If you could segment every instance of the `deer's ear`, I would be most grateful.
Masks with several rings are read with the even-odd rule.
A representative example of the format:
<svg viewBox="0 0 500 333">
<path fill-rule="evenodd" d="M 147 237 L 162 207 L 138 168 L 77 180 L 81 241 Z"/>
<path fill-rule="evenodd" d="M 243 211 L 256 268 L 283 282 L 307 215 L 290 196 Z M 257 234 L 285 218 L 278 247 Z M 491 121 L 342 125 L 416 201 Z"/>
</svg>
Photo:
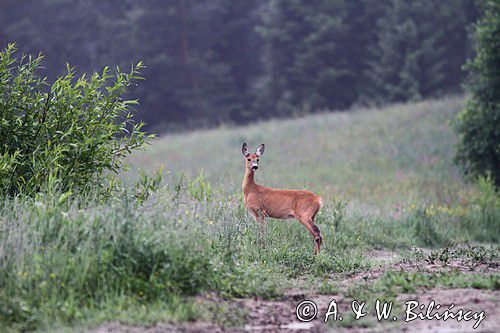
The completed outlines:
<svg viewBox="0 0 500 333">
<path fill-rule="evenodd" d="M 264 152 L 265 148 L 265 146 L 266 145 L 262 144 L 257 148 L 256 153 L 257 156 L 261 156 Z"/>
<path fill-rule="evenodd" d="M 242 148 L 242 153 L 246 158 L 250 153 L 250 152 L 246 143 L 243 143 Z"/>
</svg>

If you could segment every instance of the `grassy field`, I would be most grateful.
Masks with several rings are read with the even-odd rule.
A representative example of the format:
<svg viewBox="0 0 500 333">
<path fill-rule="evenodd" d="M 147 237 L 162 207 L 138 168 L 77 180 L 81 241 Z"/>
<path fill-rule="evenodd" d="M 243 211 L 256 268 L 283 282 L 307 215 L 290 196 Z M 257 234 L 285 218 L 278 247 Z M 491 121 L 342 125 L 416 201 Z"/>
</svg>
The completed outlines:
<svg viewBox="0 0 500 333">
<path fill-rule="evenodd" d="M 453 98 L 343 113 L 320 114 L 300 119 L 265 122 L 243 127 L 214 129 L 166 136 L 154 141 L 149 149 L 132 157 L 132 171 L 121 176 L 132 185 L 138 178 L 136 169 L 154 170 L 161 164 L 165 165 L 164 183 L 144 201 L 138 200 L 138 193 L 155 188 L 147 178 L 134 191 L 124 190 L 103 204 L 83 197 L 68 198 L 57 193 L 48 193 L 32 199 L 18 198 L 5 201 L 0 208 L 0 329 L 13 331 L 30 329 L 71 331 L 75 327 L 97 331 L 120 331 L 143 325 L 162 331 L 189 330 L 209 331 L 225 329 L 292 328 L 296 304 L 303 298 L 315 299 L 324 310 L 326 301 L 334 297 L 339 300 L 383 298 L 396 301 L 406 297 L 426 297 L 431 294 L 446 301 L 463 298 L 462 306 L 486 306 L 490 319 L 500 314 L 492 299 L 498 301 L 500 284 L 499 279 L 500 199 L 488 182 L 464 183 L 452 161 L 455 138 L 449 123 L 463 106 L 463 98 Z M 267 145 L 257 176 L 257 183 L 284 188 L 307 188 L 323 195 L 324 207 L 316 219 L 324 239 L 321 255 L 312 257 L 313 241 L 305 229 L 295 221 L 269 220 L 263 237 L 242 204 L 241 183 L 245 166 L 240 148 L 244 140 L 254 148 L 261 142 Z M 311 325 L 319 331 L 353 327 L 395 329 L 397 323 L 381 324 L 368 319 L 359 321 L 347 316 L 344 322 L 323 324 L 317 319 Z M 496 330 L 499 323 L 491 319 L 481 327 Z M 470 330 L 471 324 L 457 329 Z"/>
<path fill-rule="evenodd" d="M 182 172 L 192 177 L 202 172 L 214 186 L 223 185 L 228 192 L 238 192 L 244 172 L 241 144 L 245 141 L 254 149 L 261 143 L 266 143 L 266 151 L 262 159 L 257 181 L 271 186 L 289 188 L 309 188 L 329 199 L 338 196 L 368 204 L 390 208 L 396 205 L 421 202 L 447 204 L 457 201 L 458 196 L 467 197 L 468 186 L 463 183 L 458 170 L 452 160 L 456 138 L 450 123 L 464 104 L 462 97 L 454 97 L 441 100 L 391 106 L 383 109 L 364 109 L 341 113 L 327 113 L 290 120 L 277 120 L 259 123 L 244 127 L 197 131 L 182 135 L 168 135 L 154 141 L 150 149 L 133 157 L 132 164 L 137 167 L 151 170 L 161 164 L 176 177 Z"/>
</svg>

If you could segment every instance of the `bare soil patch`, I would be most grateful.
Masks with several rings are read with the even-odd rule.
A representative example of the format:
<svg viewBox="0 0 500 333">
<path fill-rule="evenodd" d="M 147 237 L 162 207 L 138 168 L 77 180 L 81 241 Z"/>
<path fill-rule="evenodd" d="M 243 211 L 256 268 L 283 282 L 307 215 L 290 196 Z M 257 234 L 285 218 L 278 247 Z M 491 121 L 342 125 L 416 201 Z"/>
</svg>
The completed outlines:
<svg viewBox="0 0 500 333">
<path fill-rule="evenodd" d="M 396 315 L 397 320 L 377 321 L 374 308 L 366 308 L 367 316 L 357 321 L 353 319 L 351 307 L 352 299 L 345 297 L 344 292 L 347 287 L 355 283 L 364 282 L 369 283 L 379 278 L 388 270 L 402 270 L 408 272 L 424 272 L 459 271 L 463 273 L 500 273 L 499 265 L 483 264 L 471 265 L 460 259 L 451 259 L 444 262 L 437 260 L 404 260 L 394 252 L 378 250 L 365 255 L 373 264 L 372 269 L 341 277 L 332 277 L 332 281 L 336 280 L 341 292 L 335 295 L 323 295 L 314 290 L 305 290 L 297 288 L 285 290 L 284 296 L 278 300 L 265 300 L 257 298 L 238 299 L 229 301 L 235 309 L 245 312 L 244 324 L 236 327 L 227 326 L 214 316 L 214 320 L 179 323 L 160 323 L 150 327 L 133 327 L 116 323 L 109 323 L 89 331 L 94 333 L 115 332 L 130 332 L 134 333 L 151 332 L 327 332 L 334 331 L 365 332 L 398 331 L 411 332 L 500 332 L 500 291 L 496 290 L 423 288 L 412 294 L 401 294 L 397 297 L 392 314 Z M 415 300 L 427 306 L 433 299 L 440 307 L 440 314 L 453 303 L 453 312 L 460 310 L 478 312 L 484 311 L 485 317 L 477 329 L 473 331 L 475 320 L 459 321 L 455 319 L 441 320 L 416 320 L 406 323 L 404 314 L 405 304 L 407 300 Z M 296 317 L 296 307 L 302 300 L 312 300 L 317 304 L 318 316 L 310 322 L 301 322 Z M 343 322 L 333 323 L 331 319 L 325 325 L 324 318 L 331 300 L 336 300 L 339 314 L 345 318 Z M 228 301 L 220 299 L 216 295 L 198 296 L 197 301 L 211 303 L 211 308 L 217 309 L 217 305 Z"/>
</svg>

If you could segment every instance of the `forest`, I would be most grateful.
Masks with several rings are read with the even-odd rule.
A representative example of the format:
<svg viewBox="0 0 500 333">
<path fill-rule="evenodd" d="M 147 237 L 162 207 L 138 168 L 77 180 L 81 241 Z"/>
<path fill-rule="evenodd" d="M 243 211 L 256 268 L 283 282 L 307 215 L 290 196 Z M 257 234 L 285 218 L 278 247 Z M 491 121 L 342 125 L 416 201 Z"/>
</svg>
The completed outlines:
<svg viewBox="0 0 500 333">
<path fill-rule="evenodd" d="M 253 0 L 143 0 L 0 0 L 0 332 L 298 332 L 500 332 L 500 36 L 500 0 Z M 381 318 L 379 308 L 390 303 L 386 318 Z M 452 314 L 447 321 L 437 317 L 446 311 Z M 433 318 L 423 317 L 432 306 Z M 330 316 L 333 304 L 338 313 Z M 363 304 L 366 316 L 358 313 Z"/>
<path fill-rule="evenodd" d="M 0 13 L 0 48 L 13 41 L 22 53 L 45 54 L 46 75 L 51 79 L 63 74 L 68 62 L 79 74 L 100 71 L 105 65 L 113 64 L 125 69 L 142 60 L 147 68 L 142 73 L 145 80 L 130 90 L 130 97 L 139 99 L 141 116 L 148 129 L 158 132 L 174 129 L 212 126 L 223 123 L 243 123 L 268 118 L 293 116 L 323 110 L 342 110 L 361 105 L 380 105 L 459 93 L 465 74 L 461 67 L 474 53 L 469 33 L 478 15 L 477 4 L 471 0 L 416 1 L 394 0 L 327 0 L 270 0 L 217 0 L 209 1 L 153 0 L 143 1 L 121 0 L 99 1 L 40 0 L 36 1 L 3 1 Z"/>
</svg>

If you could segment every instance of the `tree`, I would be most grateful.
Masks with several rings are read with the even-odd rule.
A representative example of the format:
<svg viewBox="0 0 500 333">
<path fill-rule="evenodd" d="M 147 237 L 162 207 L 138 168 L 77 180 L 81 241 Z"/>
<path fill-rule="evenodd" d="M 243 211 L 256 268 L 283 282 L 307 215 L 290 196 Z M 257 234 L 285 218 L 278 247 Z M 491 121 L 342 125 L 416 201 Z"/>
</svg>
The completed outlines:
<svg viewBox="0 0 500 333">
<path fill-rule="evenodd" d="M 425 97 L 441 96 L 450 92 L 456 92 L 460 89 L 461 75 L 460 66 L 464 63 L 467 52 L 467 26 L 474 14 L 473 8 L 469 0 L 445 0 L 437 2 L 391 0 L 384 3 L 383 15 L 379 15 L 376 25 L 377 31 L 376 44 L 367 60 L 368 64 L 366 73 L 367 79 L 367 84 L 363 100 L 372 101 L 384 104 L 389 102 L 415 100 Z"/>
<path fill-rule="evenodd" d="M 215 0 L 211 1 L 153 0 L 144 1 L 122 0 L 99 1 L 40 0 L 36 1 L 3 1 L 0 12 L 0 48 L 14 41 L 22 53 L 35 54 L 41 51 L 47 56 L 46 65 L 48 78 L 53 79 L 61 75 L 66 63 L 74 67 L 78 74 L 100 71 L 109 63 L 125 68 L 140 59 L 148 68 L 143 69 L 144 83 L 129 90 L 129 98 L 139 98 L 142 106 L 140 117 L 150 124 L 149 129 L 160 130 L 181 126 L 197 127 L 225 122 L 240 122 L 260 118 L 312 112 L 323 109 L 346 109 L 357 103 L 404 101 L 460 91 L 460 83 L 463 75 L 460 69 L 469 51 L 466 31 L 469 23 L 475 20 L 474 0 L 411 1 L 397 0 Z"/>
<path fill-rule="evenodd" d="M 459 114 L 458 125 L 459 141 L 455 159 L 463 166 L 466 173 L 474 176 L 490 174 L 496 186 L 500 188 L 500 3 L 496 1 L 486 1 L 483 3 L 484 9 L 484 16 L 479 21 L 475 30 L 475 39 L 477 55 L 474 60 L 468 63 L 467 67 L 471 75 L 468 87 L 471 96 L 464 110 Z"/>
<path fill-rule="evenodd" d="M 348 107 L 356 101 L 363 86 L 362 77 L 366 58 L 375 38 L 372 27 L 379 12 L 380 4 L 365 0 L 355 1 L 332 0 L 328 1 L 310 1 L 298 0 L 292 1 L 276 0 L 270 2 L 263 14 L 263 23 L 259 30 L 267 46 L 266 62 L 269 76 L 267 90 L 269 96 L 279 113 L 286 113 L 294 110 L 343 109 Z"/>
</svg>

